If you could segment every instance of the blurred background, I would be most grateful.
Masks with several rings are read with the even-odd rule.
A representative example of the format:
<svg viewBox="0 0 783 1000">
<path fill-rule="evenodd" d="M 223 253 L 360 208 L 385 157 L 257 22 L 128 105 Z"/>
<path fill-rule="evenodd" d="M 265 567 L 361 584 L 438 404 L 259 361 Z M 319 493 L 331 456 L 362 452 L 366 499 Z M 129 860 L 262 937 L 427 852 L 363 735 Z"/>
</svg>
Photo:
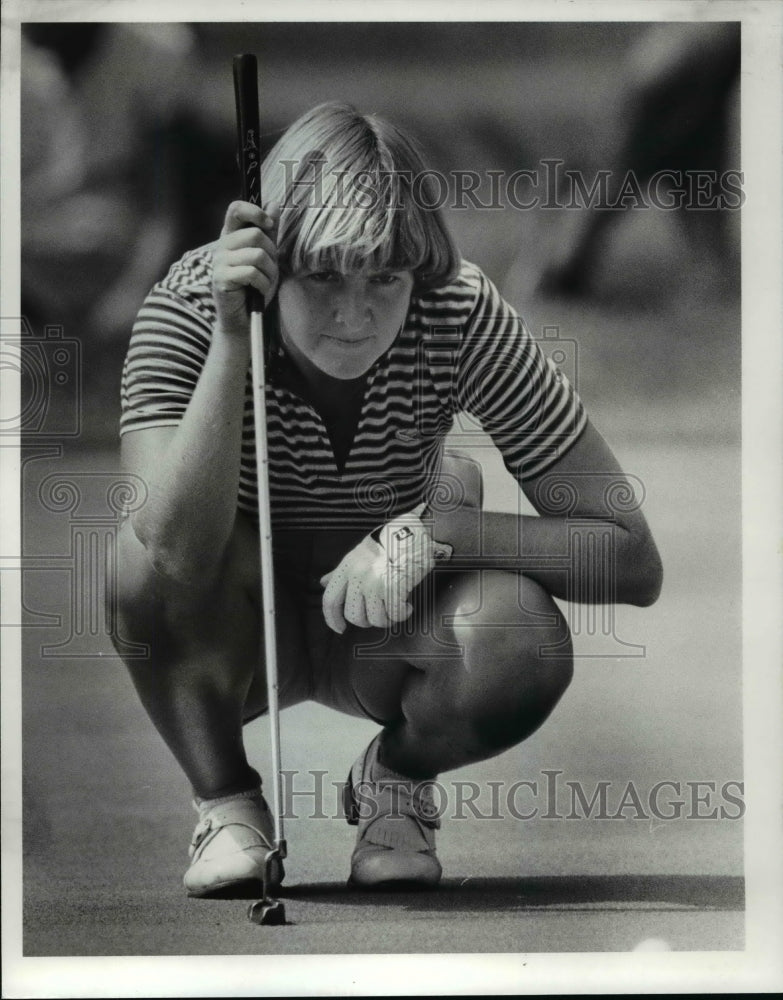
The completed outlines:
<svg viewBox="0 0 783 1000">
<path fill-rule="evenodd" d="M 644 193 L 655 171 L 739 171 L 738 128 L 739 25 L 735 24 L 399 24 L 29 24 L 24 31 L 22 94 L 23 297 L 25 314 L 35 326 L 56 322 L 82 341 L 89 356 L 82 441 L 115 438 L 118 373 L 135 312 L 150 286 L 183 251 L 218 237 L 226 204 L 237 195 L 231 56 L 242 50 L 259 56 L 263 132 L 268 147 L 301 112 L 324 99 L 345 100 L 391 118 L 417 135 L 434 166 L 453 182 L 454 171 L 475 171 L 483 179 L 476 195 L 482 205 L 492 204 L 490 171 L 505 179 L 517 170 L 544 170 L 542 160 L 562 160 L 561 171 L 580 171 L 589 189 L 599 170 L 612 172 L 609 200 L 616 200 L 620 180 L 631 169 Z M 720 420 L 724 432 L 737 422 L 739 211 L 638 209 L 627 211 L 538 208 L 519 210 L 502 195 L 497 208 L 472 207 L 468 198 L 447 213 L 464 255 L 484 267 L 534 329 L 553 324 L 581 343 L 580 387 L 625 406 L 624 396 L 680 400 L 690 408 L 697 397 L 722 396 L 709 421 L 693 413 L 690 426 Z M 531 189 L 523 183 L 515 190 L 525 200 Z M 569 191 L 562 188 L 557 200 L 568 205 Z M 543 179 L 536 193 L 547 203 Z"/>
<path fill-rule="evenodd" d="M 54 323 L 81 346 L 81 433 L 59 440 L 56 458 L 41 456 L 24 466 L 27 553 L 68 559 L 72 521 L 40 500 L 47 476 L 64 472 L 85 482 L 117 472 L 120 369 L 135 313 L 150 286 L 183 251 L 217 238 L 227 202 L 238 195 L 231 56 L 246 50 L 259 55 L 262 129 L 267 147 L 303 110 L 332 98 L 387 116 L 416 135 L 434 167 L 453 179 L 454 171 L 474 171 L 487 180 L 476 192 L 483 205 L 491 203 L 489 180 L 557 160 L 590 183 L 605 170 L 612 201 L 629 170 L 644 193 L 658 171 L 740 171 L 738 24 L 551 23 L 194 24 L 30 24 L 22 32 L 22 308 L 35 333 Z M 520 749 L 465 772 L 472 779 L 531 777 L 552 766 L 587 785 L 604 779 L 649 788 L 659 780 L 741 781 L 740 212 L 717 209 L 635 208 L 627 211 L 469 206 L 446 210 L 463 255 L 483 267 L 576 384 L 593 420 L 646 491 L 645 510 L 662 551 L 666 578 L 661 599 L 652 609 L 618 608 L 613 642 L 598 650 L 595 635 L 577 636 L 577 675 L 572 689 L 549 723 Z M 73 616 L 65 573 L 28 573 L 25 675 L 25 792 L 29 947 L 32 954 L 185 951 L 205 946 L 180 939 L 178 878 L 191 822 L 184 781 L 143 714 L 104 629 L 83 630 L 85 654 L 56 653 Z M 742 873 L 741 822 L 494 824 L 467 824 L 442 839 L 444 868 L 459 874 L 508 875 L 510 857 L 520 874 L 697 873 L 736 877 Z M 304 705 L 283 716 L 284 760 L 289 768 L 327 767 L 338 782 L 374 727 Z M 342 877 L 350 850 L 350 831 L 294 822 L 293 881 Z M 483 464 L 488 502 L 495 509 L 519 510 L 518 491 L 485 438 L 456 429 L 452 440 Z M 692 940 L 693 947 L 742 947 L 741 925 L 732 926 Z M 247 730 L 254 761 L 265 767 L 266 731 L 261 721 Z M 154 899 L 166 914 L 166 936 L 147 919 Z M 355 950 L 356 940 L 337 936 L 325 950 Z M 237 950 L 237 940 L 211 937 L 211 948 Z M 58 885 L 75 900 L 64 916 Z M 453 937 L 454 951 L 482 944 Z M 135 867 L 139 850 L 147 851 L 145 872 Z"/>
</svg>

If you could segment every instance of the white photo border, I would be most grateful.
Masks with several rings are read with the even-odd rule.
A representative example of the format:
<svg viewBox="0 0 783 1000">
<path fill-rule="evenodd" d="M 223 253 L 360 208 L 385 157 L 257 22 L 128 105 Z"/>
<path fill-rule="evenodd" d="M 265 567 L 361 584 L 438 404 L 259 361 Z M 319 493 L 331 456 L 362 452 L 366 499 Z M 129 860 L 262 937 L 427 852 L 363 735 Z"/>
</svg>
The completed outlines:
<svg viewBox="0 0 783 1000">
<path fill-rule="evenodd" d="M 391 2 L 251 3 L 222 0 L 216 19 L 214 0 L 119 0 L 99 3 L 64 0 L 8 0 L 2 5 L 2 316 L 19 316 L 19 24 L 24 20 L 239 21 L 243 20 L 450 21 L 505 20 L 576 21 L 738 20 L 742 22 L 742 165 L 747 199 L 742 214 L 743 434 L 744 711 L 746 827 L 746 946 L 744 951 L 652 954 L 529 954 L 338 956 L 197 957 L 23 958 L 21 943 L 21 629 L 9 626 L 2 628 L 3 990 L 4 997 L 103 997 L 110 986 L 116 996 L 401 995 L 427 993 L 427 984 L 437 984 L 437 992 L 481 995 L 490 993 L 765 992 L 783 988 L 782 921 L 781 750 L 781 540 L 783 533 L 780 458 L 783 454 L 781 302 L 781 28 L 783 5 L 777 2 L 629 2 L 625 0 L 517 3 L 486 0 L 480 5 L 452 0 L 420 0 L 415 4 Z M 14 448 L 2 447 L 3 553 L 20 551 L 19 462 Z M 19 621 L 21 601 L 18 573 L 3 573 L 3 620 Z M 3 406 L 14 413 L 20 387 L 3 372 Z"/>
</svg>

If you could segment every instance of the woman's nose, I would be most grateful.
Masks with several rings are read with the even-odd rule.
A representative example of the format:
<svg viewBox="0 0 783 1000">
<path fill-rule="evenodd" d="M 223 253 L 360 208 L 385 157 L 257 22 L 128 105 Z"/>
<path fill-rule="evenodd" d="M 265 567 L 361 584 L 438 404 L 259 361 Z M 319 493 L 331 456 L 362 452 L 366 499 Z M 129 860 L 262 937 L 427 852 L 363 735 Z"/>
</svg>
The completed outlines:
<svg viewBox="0 0 783 1000">
<path fill-rule="evenodd" d="M 340 323 L 350 330 L 361 330 L 370 318 L 371 312 L 369 300 L 364 289 L 348 282 L 338 293 L 335 305 L 334 317 L 336 322 Z"/>
</svg>

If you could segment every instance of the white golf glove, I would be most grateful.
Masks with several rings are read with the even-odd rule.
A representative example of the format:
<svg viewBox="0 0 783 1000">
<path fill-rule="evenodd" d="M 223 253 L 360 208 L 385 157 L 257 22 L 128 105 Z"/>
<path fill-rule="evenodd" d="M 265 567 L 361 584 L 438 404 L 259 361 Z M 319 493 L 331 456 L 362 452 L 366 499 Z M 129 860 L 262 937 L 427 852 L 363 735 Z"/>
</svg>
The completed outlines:
<svg viewBox="0 0 783 1000">
<path fill-rule="evenodd" d="M 348 622 L 362 628 L 387 627 L 392 623 L 406 620 L 414 610 L 408 599 L 415 587 L 429 574 L 436 562 L 450 558 L 453 548 L 448 544 L 434 542 L 428 529 L 420 518 L 427 504 L 422 503 L 409 513 L 401 515 L 366 537 L 346 555 L 336 569 L 321 578 L 321 585 L 325 587 L 323 598 L 323 613 L 327 625 L 336 632 L 344 633 Z M 373 534 L 378 534 L 379 542 L 374 539 Z"/>
</svg>

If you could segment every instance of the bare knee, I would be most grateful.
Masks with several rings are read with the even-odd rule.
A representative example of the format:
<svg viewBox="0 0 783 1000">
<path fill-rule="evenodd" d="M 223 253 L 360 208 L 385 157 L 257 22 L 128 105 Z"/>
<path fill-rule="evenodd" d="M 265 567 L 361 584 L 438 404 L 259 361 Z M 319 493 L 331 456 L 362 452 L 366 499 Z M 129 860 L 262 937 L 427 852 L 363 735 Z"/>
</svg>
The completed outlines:
<svg viewBox="0 0 783 1000">
<path fill-rule="evenodd" d="M 162 656 L 166 648 L 181 645 L 186 636 L 195 641 L 200 634 L 218 637 L 230 618 L 234 621 L 244 610 L 253 615 L 249 574 L 243 570 L 241 539 L 232 539 L 224 558 L 219 576 L 214 579 L 195 578 L 184 582 L 168 576 L 156 567 L 128 519 L 119 531 L 116 578 L 110 583 L 107 599 L 111 604 L 124 639 L 154 645 Z M 230 616 L 225 613 L 226 604 L 233 609 Z"/>
<path fill-rule="evenodd" d="M 118 534 L 116 568 L 115 574 L 108 577 L 107 584 L 107 601 L 114 610 L 124 637 L 132 641 L 140 641 L 154 620 L 158 618 L 163 609 L 164 595 L 161 579 L 155 571 L 144 547 L 136 535 L 129 518 L 123 524 Z"/>
<path fill-rule="evenodd" d="M 571 639 L 564 617 L 547 591 L 532 579 L 505 572 L 484 573 L 479 608 L 475 609 L 475 592 L 471 612 L 466 614 L 461 625 L 458 616 L 454 623 L 455 638 L 464 648 L 464 668 L 459 674 L 459 683 L 452 686 L 452 710 L 467 722 L 480 743 L 489 748 L 502 749 L 516 744 L 536 730 L 550 714 L 568 687 L 573 677 L 573 657 Z M 470 603 L 462 603 L 463 610 L 471 607 Z"/>
<path fill-rule="evenodd" d="M 475 591 L 468 591 L 458 603 L 454 617 L 454 629 L 457 640 L 464 646 L 468 669 L 474 667 L 482 673 L 488 664 L 496 664 L 503 673 L 535 670 L 540 673 L 551 675 L 553 683 L 569 683 L 572 673 L 572 646 L 569 630 L 564 617 L 549 593 L 537 582 L 525 576 L 503 571 L 483 572 L 478 602 Z"/>
</svg>

